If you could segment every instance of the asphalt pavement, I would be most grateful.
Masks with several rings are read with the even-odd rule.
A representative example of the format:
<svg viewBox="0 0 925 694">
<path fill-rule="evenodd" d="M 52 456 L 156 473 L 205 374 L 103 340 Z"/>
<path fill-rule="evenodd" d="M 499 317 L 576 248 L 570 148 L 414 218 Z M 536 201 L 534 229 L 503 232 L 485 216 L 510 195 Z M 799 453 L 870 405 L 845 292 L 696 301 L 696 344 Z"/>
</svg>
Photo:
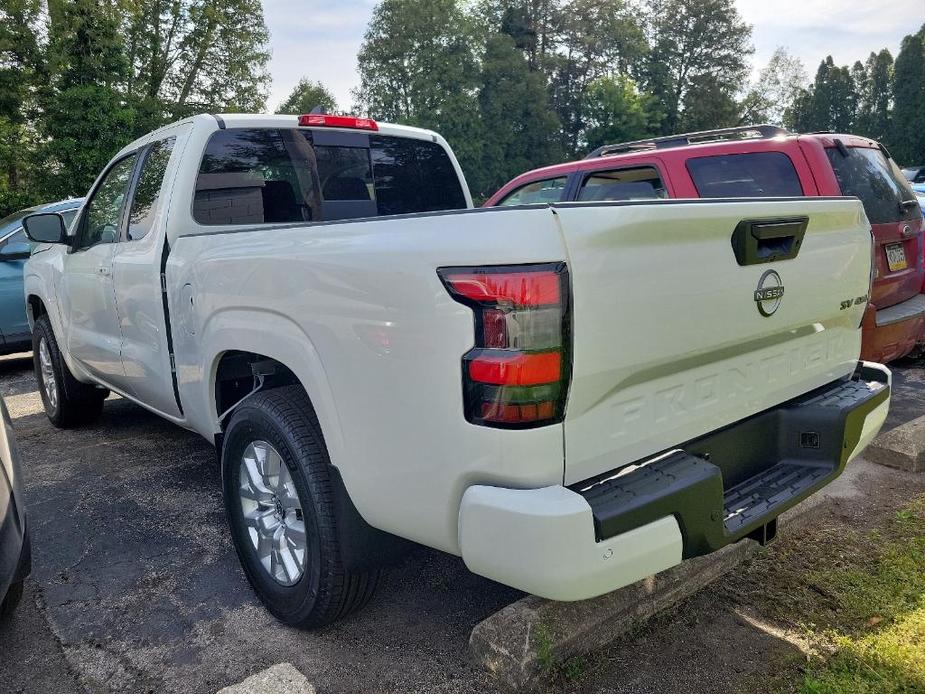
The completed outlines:
<svg viewBox="0 0 925 694">
<path fill-rule="evenodd" d="M 242 575 L 224 519 L 216 454 L 210 443 L 118 397 L 107 401 L 102 419 L 90 426 L 68 431 L 55 430 L 44 415 L 31 370 L 31 358 L 0 358 L 0 391 L 7 403 L 21 450 L 34 552 L 34 568 L 23 603 L 11 622 L 0 626 L 0 692 L 155 692 L 212 693 L 278 663 L 291 663 L 321 692 L 493 692 L 491 681 L 469 661 L 467 646 L 470 631 L 479 620 L 520 597 L 520 593 L 469 573 L 460 559 L 422 548 L 388 571 L 371 603 L 363 611 L 321 631 L 305 632 L 282 626 L 263 609 Z"/>
</svg>

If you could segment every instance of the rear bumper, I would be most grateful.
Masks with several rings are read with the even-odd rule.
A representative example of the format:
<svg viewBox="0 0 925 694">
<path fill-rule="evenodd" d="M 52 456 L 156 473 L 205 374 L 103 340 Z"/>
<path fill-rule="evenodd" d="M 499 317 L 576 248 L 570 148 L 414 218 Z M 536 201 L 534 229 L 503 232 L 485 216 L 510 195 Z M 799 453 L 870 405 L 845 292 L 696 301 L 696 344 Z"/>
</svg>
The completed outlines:
<svg viewBox="0 0 925 694">
<path fill-rule="evenodd" d="M 869 310 L 865 317 L 862 333 L 862 359 L 878 362 L 888 362 L 905 356 L 911 352 L 919 345 L 925 343 L 925 294 L 919 294 L 899 304 L 883 309 Z"/>
<path fill-rule="evenodd" d="M 557 486 L 526 491 L 477 485 L 465 490 L 460 509 L 459 527 L 461 554 L 470 571 L 531 593 L 555 600 L 577 600 L 595 597 L 674 566 L 686 558 L 706 554 L 751 535 L 763 540 L 773 536 L 777 517 L 836 478 L 878 433 L 890 406 L 890 373 L 883 365 L 863 363 L 851 381 L 836 383 L 653 458 L 568 488 Z"/>
</svg>

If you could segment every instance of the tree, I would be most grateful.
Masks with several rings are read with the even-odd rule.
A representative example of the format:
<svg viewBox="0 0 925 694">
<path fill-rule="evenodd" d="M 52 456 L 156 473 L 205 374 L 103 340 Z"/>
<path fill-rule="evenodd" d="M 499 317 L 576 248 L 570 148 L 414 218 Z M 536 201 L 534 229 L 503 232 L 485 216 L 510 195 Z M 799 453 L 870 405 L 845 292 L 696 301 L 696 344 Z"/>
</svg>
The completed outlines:
<svg viewBox="0 0 925 694">
<path fill-rule="evenodd" d="M 548 106 L 545 78 L 538 72 L 531 70 L 527 60 L 509 35 L 497 32 L 487 39 L 482 66 L 479 105 L 482 122 L 486 136 L 481 148 L 482 152 L 480 166 L 470 173 L 469 182 L 478 197 L 486 197 L 508 180 L 519 173 L 561 158 L 558 146 L 559 122 Z"/>
<path fill-rule="evenodd" d="M 631 6 L 624 0 L 571 0 L 561 10 L 560 28 L 557 37 L 557 50 L 548 59 L 552 89 L 552 104 L 563 126 L 562 148 L 569 154 L 576 154 L 580 147 L 580 136 L 585 127 L 585 101 L 589 85 L 596 80 L 608 75 L 624 73 L 632 62 L 644 55 L 646 49 L 643 31 Z"/>
<path fill-rule="evenodd" d="M 753 51 L 751 44 L 751 26 L 744 22 L 735 7 L 733 0 L 648 0 L 646 31 L 651 49 L 641 71 L 643 86 L 663 103 L 665 117 L 661 127 L 664 133 L 673 133 L 703 119 L 703 114 L 714 106 L 702 102 L 719 98 L 725 105 L 729 104 L 744 83 L 748 69 L 747 58 Z M 690 119 L 684 116 L 689 109 Z"/>
<path fill-rule="evenodd" d="M 583 145 L 590 150 L 605 144 L 631 141 L 645 138 L 655 133 L 662 118 L 658 101 L 650 95 L 640 92 L 636 84 L 628 76 L 623 75 L 615 77 L 603 77 L 590 84 L 587 97 L 587 128 L 583 134 Z"/>
<path fill-rule="evenodd" d="M 39 20 L 40 9 L 38 0 L 1 0 L 0 5 L 0 216 L 37 201 L 27 170 L 27 156 L 33 144 L 33 133 L 29 125 L 30 112 L 34 107 L 35 90 L 41 79 L 44 66 L 36 30 Z"/>
<path fill-rule="evenodd" d="M 131 69 L 127 91 L 139 106 L 139 110 L 158 123 L 194 112 L 216 110 L 260 111 L 264 109 L 269 78 L 267 71 L 269 37 L 260 0 L 127 0 L 127 10 L 122 28 L 125 35 L 125 48 Z"/>
<path fill-rule="evenodd" d="M 335 96 L 319 81 L 313 83 L 304 76 L 292 91 L 285 101 L 278 108 L 275 113 L 286 114 L 302 114 L 311 112 L 314 108 L 320 106 L 323 112 L 333 114 L 338 111 Z"/>
<path fill-rule="evenodd" d="M 472 171 L 478 166 L 483 133 L 479 118 L 477 93 L 480 73 L 475 47 L 485 44 L 477 24 L 465 13 L 457 0 L 384 0 L 375 9 L 358 55 L 360 87 L 353 93 L 357 103 L 355 110 L 375 118 L 435 129 L 442 133 L 452 145 L 465 170 Z"/>
<path fill-rule="evenodd" d="M 781 126 L 784 122 L 787 112 L 791 110 L 802 88 L 808 81 L 803 63 L 799 59 L 792 56 L 782 47 L 778 47 L 775 51 L 742 101 L 740 123 L 745 124 L 768 123 Z"/>
<path fill-rule="evenodd" d="M 813 84 L 797 98 L 788 126 L 802 132 L 829 131 L 848 133 L 852 131 L 857 119 L 859 96 L 857 86 L 849 68 L 835 66 L 832 57 L 828 56 L 819 66 Z"/>
<path fill-rule="evenodd" d="M 129 71 L 119 32 L 120 7 L 116 3 L 103 0 L 54 0 L 48 4 L 50 18 L 48 60 L 53 79 L 38 99 L 43 111 L 39 129 L 45 140 L 40 154 L 46 165 L 42 182 L 42 191 L 47 199 L 83 194 L 114 153 L 133 138 L 134 112 L 127 104 L 120 90 L 125 86 Z"/>
<path fill-rule="evenodd" d="M 905 36 L 901 44 L 901 48 L 895 62 L 893 79 L 894 103 L 892 137 L 890 141 L 892 152 L 898 161 L 908 165 L 918 165 L 925 160 L 925 127 L 923 127 L 923 114 L 925 114 L 925 25 L 917 34 Z"/>
<path fill-rule="evenodd" d="M 879 141 L 889 141 L 891 136 L 892 102 L 893 58 L 889 50 L 883 48 L 878 54 L 871 53 L 866 63 L 867 82 L 862 111 L 860 115 L 862 121 L 860 129 L 861 133 Z"/>
</svg>

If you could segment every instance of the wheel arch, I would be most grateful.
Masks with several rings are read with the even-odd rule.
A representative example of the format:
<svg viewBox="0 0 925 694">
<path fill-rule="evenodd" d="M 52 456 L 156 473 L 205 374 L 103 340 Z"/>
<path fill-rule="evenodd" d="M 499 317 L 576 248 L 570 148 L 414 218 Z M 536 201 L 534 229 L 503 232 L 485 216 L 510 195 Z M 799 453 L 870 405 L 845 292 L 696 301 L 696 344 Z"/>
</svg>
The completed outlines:
<svg viewBox="0 0 925 694">
<path fill-rule="evenodd" d="M 272 388 L 297 383 L 304 390 L 316 414 L 331 462 L 336 465 L 343 459 L 344 438 L 333 393 L 319 355 L 311 339 L 291 320 L 278 314 L 237 311 L 222 311 L 208 322 L 201 342 L 207 356 L 203 370 L 206 387 L 203 397 L 204 410 L 208 411 L 213 431 L 220 435 L 228 415 L 220 423 L 218 419 L 253 389 L 253 365 L 263 364 L 276 368 L 276 374 L 265 376 L 264 383 Z"/>
</svg>

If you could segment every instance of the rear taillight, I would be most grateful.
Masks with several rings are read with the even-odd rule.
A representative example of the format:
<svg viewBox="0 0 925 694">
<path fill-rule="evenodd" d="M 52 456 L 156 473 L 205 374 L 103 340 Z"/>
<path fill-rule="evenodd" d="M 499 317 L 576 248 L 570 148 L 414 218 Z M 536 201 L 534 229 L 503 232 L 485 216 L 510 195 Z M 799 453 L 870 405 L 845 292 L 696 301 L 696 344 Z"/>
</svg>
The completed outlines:
<svg viewBox="0 0 925 694">
<path fill-rule="evenodd" d="M 462 357 L 464 407 L 466 419 L 473 424 L 506 428 L 529 428 L 561 422 L 563 417 L 570 375 L 570 349 L 569 283 L 567 268 L 563 262 L 537 265 L 441 268 L 437 272 L 453 299 L 473 309 L 475 320 L 475 346 Z"/>
</svg>

